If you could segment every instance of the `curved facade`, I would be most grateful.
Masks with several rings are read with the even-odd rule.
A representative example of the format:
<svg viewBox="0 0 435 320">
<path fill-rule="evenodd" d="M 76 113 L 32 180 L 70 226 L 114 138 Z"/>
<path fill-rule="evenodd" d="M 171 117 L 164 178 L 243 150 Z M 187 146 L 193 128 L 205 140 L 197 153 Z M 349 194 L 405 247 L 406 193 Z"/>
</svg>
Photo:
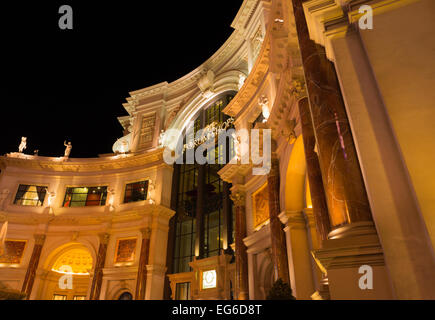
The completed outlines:
<svg viewBox="0 0 435 320">
<path fill-rule="evenodd" d="M 429 98 L 419 98 L 419 113 L 409 113 L 397 97 L 408 100 L 415 94 L 399 81 L 400 94 L 388 82 L 422 70 L 418 64 L 413 70 L 397 68 L 406 52 L 388 62 L 381 52 L 394 34 L 394 27 L 404 15 L 413 17 L 434 7 L 432 1 L 366 1 L 280 0 L 245 0 L 232 25 L 234 32 L 222 47 L 206 62 L 181 79 L 131 92 L 124 106 L 129 115 L 118 119 L 125 129 L 124 136 L 114 143 L 113 152 L 94 159 L 52 158 L 13 153 L 0 157 L 0 219 L 2 223 L 3 243 L 0 258 L 0 288 L 2 296 L 49 300 L 252 299 L 265 299 L 276 280 L 280 278 L 288 283 L 296 299 L 435 299 L 433 233 L 431 207 L 434 202 L 432 173 L 429 168 L 423 180 L 417 164 L 432 156 L 422 137 L 433 136 L 433 129 L 420 121 L 420 114 L 433 115 Z M 236 156 L 234 141 L 229 137 L 226 164 L 166 164 L 164 152 L 175 144 L 175 137 L 168 133 L 177 131 L 185 134 L 193 123 L 195 130 L 231 119 L 236 130 L 271 132 L 271 152 L 270 171 L 263 175 L 253 175 L 253 163 L 228 162 Z M 373 6 L 375 23 L 382 25 L 382 29 L 358 30 L 358 10 L 362 2 Z M 411 145 L 405 132 L 410 126 L 421 139 Z M 424 79 L 417 77 L 423 86 L 435 83 L 435 76 L 429 74 Z M 409 37 L 422 32 L 417 24 L 408 28 Z M 414 54 L 424 56 L 428 49 L 424 42 Z M 349 6 L 343 11 L 342 2 Z"/>
</svg>

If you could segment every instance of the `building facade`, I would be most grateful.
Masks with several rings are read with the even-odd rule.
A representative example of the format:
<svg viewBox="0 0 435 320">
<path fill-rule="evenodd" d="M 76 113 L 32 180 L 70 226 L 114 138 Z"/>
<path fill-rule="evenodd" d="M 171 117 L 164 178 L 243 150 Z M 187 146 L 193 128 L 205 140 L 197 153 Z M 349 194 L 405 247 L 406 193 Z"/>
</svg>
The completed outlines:
<svg viewBox="0 0 435 320">
<path fill-rule="evenodd" d="M 115 142 L 112 153 L 94 159 L 50 158 L 15 152 L 0 157 L 0 216 L 2 244 L 0 254 L 0 297 L 50 300 L 265 299 L 274 282 L 281 279 L 289 285 L 296 299 L 435 299 L 435 215 L 434 129 L 430 122 L 435 116 L 434 100 L 435 70 L 434 60 L 435 4 L 430 0 L 245 0 L 233 22 L 234 32 L 222 47 L 207 61 L 187 75 L 171 83 L 165 82 L 130 93 L 124 106 L 129 115 L 118 119 L 125 129 L 124 136 Z M 168 164 L 164 154 L 176 141 L 170 132 L 182 132 L 187 140 L 188 132 L 224 124 L 239 131 L 271 133 L 269 171 L 261 175 L 253 175 L 254 161 L 242 162 L 237 137 L 228 135 L 223 153 L 207 154 L 208 163 L 182 161 Z M 360 22 L 368 11 L 360 11 L 367 4 L 373 15 L 373 29 L 361 29 Z M 212 149 L 221 150 L 217 143 Z"/>
</svg>

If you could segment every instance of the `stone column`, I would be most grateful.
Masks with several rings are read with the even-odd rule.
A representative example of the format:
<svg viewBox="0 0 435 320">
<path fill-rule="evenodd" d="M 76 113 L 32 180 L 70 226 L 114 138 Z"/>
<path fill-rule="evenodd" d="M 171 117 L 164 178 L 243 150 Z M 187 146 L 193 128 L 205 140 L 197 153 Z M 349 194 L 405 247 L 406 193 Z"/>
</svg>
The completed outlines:
<svg viewBox="0 0 435 320">
<path fill-rule="evenodd" d="M 247 255 L 247 248 L 243 240 L 246 236 L 246 220 L 245 197 L 245 193 L 241 191 L 233 191 L 231 197 L 234 203 L 236 216 L 235 237 L 236 274 L 236 300 L 249 300 L 248 268 Z"/>
<path fill-rule="evenodd" d="M 286 249 L 286 243 L 285 234 L 283 230 L 283 226 L 279 218 L 280 212 L 280 204 L 279 200 L 280 190 L 279 163 L 278 159 L 272 157 L 272 164 L 270 172 L 267 178 L 269 199 L 270 234 L 271 238 L 272 256 L 274 268 L 274 277 L 275 281 L 281 278 L 286 283 L 290 284 L 288 264 L 288 259 Z"/>
<path fill-rule="evenodd" d="M 147 279 L 147 267 L 149 259 L 150 240 L 151 234 L 151 228 L 145 228 L 141 230 L 142 234 L 142 240 L 140 257 L 138 271 L 137 282 L 136 287 L 135 300 L 145 300 L 146 287 Z"/>
<path fill-rule="evenodd" d="M 99 234 L 100 243 L 97 257 L 94 270 L 94 275 L 92 281 L 90 296 L 90 300 L 99 300 L 101 289 L 103 277 L 103 269 L 105 264 L 107 248 L 108 243 L 110 238 L 110 234 L 106 233 Z"/>
<path fill-rule="evenodd" d="M 224 240 L 223 243 L 223 247 L 226 251 L 234 241 L 233 236 L 232 211 L 232 207 L 230 187 L 229 183 L 223 181 L 223 213 L 224 217 L 223 222 L 223 236 Z"/>
<path fill-rule="evenodd" d="M 310 191 L 313 208 L 313 212 L 316 226 L 316 232 L 321 245 L 322 240 L 326 240 L 330 231 L 330 223 L 326 199 L 324 191 L 323 182 L 318 157 L 315 151 L 316 143 L 311 117 L 308 99 L 307 97 L 303 97 L 298 103 L 301 123 L 307 169 L 307 173 L 310 187 Z"/>
<path fill-rule="evenodd" d="M 26 299 L 29 301 L 32 290 L 35 279 L 36 271 L 38 267 L 40 257 L 45 240 L 46 236 L 42 234 L 34 235 L 35 240 L 35 244 L 33 250 L 32 255 L 30 259 L 25 277 L 22 288 L 21 292 L 26 294 Z"/>
<path fill-rule="evenodd" d="M 292 0 L 294 11 L 299 43 L 303 64 L 310 105 L 311 116 L 317 143 L 317 148 L 331 223 L 333 228 L 360 222 L 372 222 L 372 217 L 352 135 L 334 66 L 327 58 L 324 48 L 316 44 L 310 39 L 301 0 Z"/>
</svg>

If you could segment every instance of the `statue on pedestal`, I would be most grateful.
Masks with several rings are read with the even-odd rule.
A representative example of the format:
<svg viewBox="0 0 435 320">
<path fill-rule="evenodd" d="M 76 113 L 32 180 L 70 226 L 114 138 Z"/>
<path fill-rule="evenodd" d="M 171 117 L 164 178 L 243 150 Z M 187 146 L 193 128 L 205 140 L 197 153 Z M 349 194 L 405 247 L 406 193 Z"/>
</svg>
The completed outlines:
<svg viewBox="0 0 435 320">
<path fill-rule="evenodd" d="M 22 137 L 21 140 L 21 142 L 18 148 L 19 149 L 19 153 L 23 153 L 23 152 L 27 147 L 27 137 Z"/>
<path fill-rule="evenodd" d="M 69 143 L 67 145 L 66 141 L 64 141 L 64 146 L 66 147 L 64 156 L 65 158 L 69 158 L 69 156 L 71 152 L 72 146 L 71 142 L 67 142 Z"/>
</svg>

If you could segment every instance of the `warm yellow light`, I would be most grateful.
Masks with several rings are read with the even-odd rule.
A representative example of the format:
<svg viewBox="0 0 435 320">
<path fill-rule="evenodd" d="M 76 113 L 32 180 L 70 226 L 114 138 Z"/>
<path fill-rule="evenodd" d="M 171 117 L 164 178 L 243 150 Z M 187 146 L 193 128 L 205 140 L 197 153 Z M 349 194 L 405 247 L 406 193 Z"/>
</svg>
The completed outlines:
<svg viewBox="0 0 435 320">
<path fill-rule="evenodd" d="M 52 268 L 52 271 L 65 274 L 82 275 L 88 275 L 90 270 L 92 270 L 92 266 L 93 260 L 91 255 L 86 249 L 82 248 L 76 248 L 68 251 L 59 256 L 59 257 L 54 264 Z M 72 268 L 72 273 L 65 272 L 62 268 L 64 266 L 68 266 Z"/>
</svg>

